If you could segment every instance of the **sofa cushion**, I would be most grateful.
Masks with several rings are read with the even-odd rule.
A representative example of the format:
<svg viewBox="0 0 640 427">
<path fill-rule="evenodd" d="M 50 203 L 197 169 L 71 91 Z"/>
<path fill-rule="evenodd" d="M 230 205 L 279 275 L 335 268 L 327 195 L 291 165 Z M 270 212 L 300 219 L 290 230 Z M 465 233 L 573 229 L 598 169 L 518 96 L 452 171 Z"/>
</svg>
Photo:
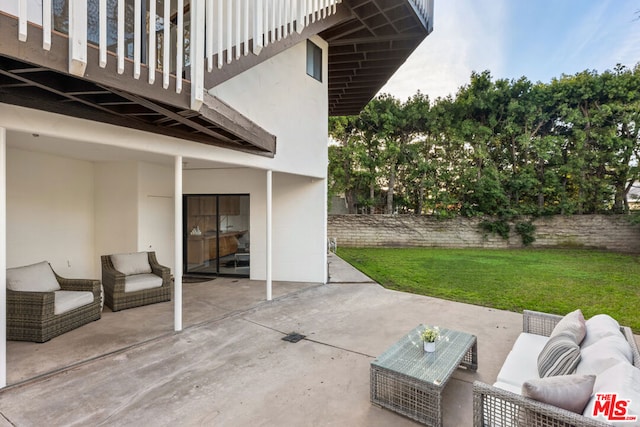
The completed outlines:
<svg viewBox="0 0 640 427">
<path fill-rule="evenodd" d="M 585 409 L 582 415 L 621 426 L 636 426 L 640 425 L 640 369 L 639 369 L 628 363 L 621 362 L 609 368 L 601 374 L 597 376 L 594 386 L 593 395 Z M 630 420 L 610 420 L 603 414 L 603 410 L 599 410 L 594 418 L 594 410 L 596 401 L 606 399 L 606 397 L 601 395 L 607 395 L 611 398 L 614 396 L 619 405 L 625 405 L 626 417 L 636 417 L 635 423 Z M 622 402 L 626 400 L 626 405 Z M 601 403 L 601 405 L 606 405 L 606 403 Z"/>
<path fill-rule="evenodd" d="M 584 340 L 581 344 L 582 348 L 585 348 L 597 342 L 605 336 L 624 336 L 620 330 L 620 325 L 615 319 L 608 315 L 604 314 L 600 314 L 592 317 L 585 322 L 586 330 L 586 335 Z"/>
<path fill-rule="evenodd" d="M 576 370 L 577 374 L 593 374 L 598 375 L 612 366 L 620 362 L 633 363 L 633 355 L 631 347 L 622 334 L 614 335 L 605 336 L 595 343 L 586 347 L 581 350 L 581 360 Z"/>
<path fill-rule="evenodd" d="M 529 398 L 577 413 L 582 414 L 591 397 L 596 377 L 595 375 L 563 375 L 530 380 L 525 382 L 522 387 L 522 395 Z"/>
<path fill-rule="evenodd" d="M 148 260 L 148 254 L 145 252 L 141 252 L 137 253 L 133 253 L 117 254 L 111 255 L 111 260 L 115 269 L 125 275 L 133 275 L 138 274 L 151 273 L 152 270 Z"/>
<path fill-rule="evenodd" d="M 65 291 L 61 290 L 54 293 L 54 314 L 58 315 L 83 306 L 94 302 L 94 296 L 92 292 L 84 291 Z"/>
<path fill-rule="evenodd" d="M 157 275 L 151 274 L 138 274 L 125 277 L 125 281 L 124 292 L 133 292 L 148 289 L 154 288 L 161 287 L 163 283 L 163 279 Z"/>
<path fill-rule="evenodd" d="M 44 261 L 35 264 L 7 269 L 6 274 L 6 283 L 7 289 L 15 291 L 50 292 L 56 291 L 61 289 L 53 271 L 48 262 Z"/>
<path fill-rule="evenodd" d="M 585 336 L 586 332 L 585 319 L 580 309 L 578 309 L 564 316 L 557 324 L 550 335 L 551 338 L 561 334 L 568 334 L 574 337 L 575 342 L 578 346 L 582 342 Z"/>
<path fill-rule="evenodd" d="M 575 343 L 575 338 L 572 334 L 562 333 L 548 340 L 543 349 L 538 356 L 537 363 L 539 378 L 558 375 L 566 375 L 574 373 L 577 366 L 580 361 L 580 347 Z"/>
<path fill-rule="evenodd" d="M 497 378 L 497 383 L 502 383 L 509 384 L 515 387 L 519 392 L 524 382 L 530 379 L 539 377 L 537 365 L 537 357 L 548 341 L 548 337 L 540 335 L 528 333 L 521 333 L 516 340 L 511 350 L 503 364 Z"/>
</svg>

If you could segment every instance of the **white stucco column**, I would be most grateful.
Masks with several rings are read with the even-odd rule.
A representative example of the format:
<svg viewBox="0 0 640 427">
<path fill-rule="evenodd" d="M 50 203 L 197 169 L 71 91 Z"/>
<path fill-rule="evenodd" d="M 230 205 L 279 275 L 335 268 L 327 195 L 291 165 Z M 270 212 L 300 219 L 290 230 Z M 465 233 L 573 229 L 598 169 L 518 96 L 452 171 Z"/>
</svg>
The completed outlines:
<svg viewBox="0 0 640 427">
<path fill-rule="evenodd" d="M 183 172 L 182 167 L 182 156 L 175 156 L 174 177 L 175 182 L 174 185 L 174 297 L 174 331 L 182 331 L 182 269 L 183 249 L 182 226 L 182 176 Z"/>
<path fill-rule="evenodd" d="M 324 190 L 324 197 L 323 210 L 324 214 L 323 225 L 323 233 L 322 250 L 323 258 L 322 260 L 324 268 L 324 278 L 323 283 L 326 284 L 329 282 L 330 272 L 329 274 L 328 251 L 328 246 L 327 248 L 328 239 L 328 192 Z M 326 178 L 322 180 L 323 188 L 327 188 L 327 180 Z"/>
<path fill-rule="evenodd" d="M 6 205 L 6 128 L 0 128 L 0 388 L 5 387 L 7 382 L 6 334 L 6 218 L 7 214 Z"/>
<path fill-rule="evenodd" d="M 272 170 L 267 170 L 266 183 L 266 261 L 266 285 L 267 299 L 268 301 L 272 300 Z"/>
</svg>

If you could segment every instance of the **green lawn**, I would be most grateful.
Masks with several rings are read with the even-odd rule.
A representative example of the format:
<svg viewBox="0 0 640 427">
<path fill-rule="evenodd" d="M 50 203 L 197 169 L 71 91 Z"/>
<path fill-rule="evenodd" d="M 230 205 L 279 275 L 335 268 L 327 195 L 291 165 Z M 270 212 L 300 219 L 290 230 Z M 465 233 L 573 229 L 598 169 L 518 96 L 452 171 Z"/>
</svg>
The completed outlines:
<svg viewBox="0 0 640 427">
<path fill-rule="evenodd" d="M 621 325 L 631 326 L 635 333 L 640 333 L 640 256 L 585 250 L 496 250 L 474 249 L 400 248 L 386 249 L 339 248 L 338 255 L 379 283 L 387 288 L 478 305 L 519 312 L 526 309 L 562 314 L 581 308 L 586 318 L 601 313 L 606 313 L 617 319 Z"/>
</svg>

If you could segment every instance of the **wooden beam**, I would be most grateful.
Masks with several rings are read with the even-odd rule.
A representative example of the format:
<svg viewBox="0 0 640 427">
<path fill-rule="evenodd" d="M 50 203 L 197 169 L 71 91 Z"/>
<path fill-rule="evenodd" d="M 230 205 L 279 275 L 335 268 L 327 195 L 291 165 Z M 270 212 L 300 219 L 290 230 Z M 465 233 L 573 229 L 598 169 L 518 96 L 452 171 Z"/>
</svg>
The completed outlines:
<svg viewBox="0 0 640 427">
<path fill-rule="evenodd" d="M 346 38 L 338 39 L 330 41 L 330 46 L 338 46 L 349 45 L 372 42 L 372 41 L 379 42 L 402 41 L 414 41 L 418 45 L 426 36 L 426 32 L 419 32 L 415 33 L 405 33 L 375 37 L 366 37 Z"/>
<path fill-rule="evenodd" d="M 113 90 L 113 92 L 125 99 L 129 99 L 134 103 L 156 112 L 175 121 L 191 128 L 197 131 L 215 138 L 220 136 L 205 126 L 189 120 L 186 117 L 168 109 L 160 106 L 150 101 L 135 95 L 121 91 Z M 235 143 L 233 140 L 223 138 L 226 142 Z M 193 112 L 194 116 L 198 113 Z"/>
<path fill-rule="evenodd" d="M 21 75 L 17 74 L 13 74 L 0 68 L 0 74 L 8 76 L 34 87 L 59 95 L 60 97 L 67 98 L 71 100 L 103 111 L 112 114 L 117 114 L 117 113 L 108 109 L 87 101 L 83 99 L 69 94 L 55 89 L 51 87 L 40 83 L 32 79 L 29 79 Z"/>
<path fill-rule="evenodd" d="M 246 117 L 219 99 L 205 92 L 204 97 L 204 102 L 200 112 L 202 116 L 215 123 L 223 129 L 272 154 L 276 154 L 276 137 L 268 132 Z"/>
</svg>

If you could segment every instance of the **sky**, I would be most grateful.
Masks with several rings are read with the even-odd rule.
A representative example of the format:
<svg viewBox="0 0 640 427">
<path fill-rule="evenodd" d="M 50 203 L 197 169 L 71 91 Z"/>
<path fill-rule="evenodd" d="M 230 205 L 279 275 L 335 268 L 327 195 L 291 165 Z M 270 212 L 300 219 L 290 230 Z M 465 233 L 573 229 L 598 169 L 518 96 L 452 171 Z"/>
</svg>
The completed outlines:
<svg viewBox="0 0 640 427">
<path fill-rule="evenodd" d="M 518 79 L 523 76 L 534 82 L 546 83 L 565 74 L 570 75 L 586 70 L 595 70 L 600 73 L 612 69 L 619 63 L 631 68 L 640 62 L 640 0 L 435 0 L 434 13 L 434 30 L 418 47 L 382 89 L 379 93 L 389 93 L 403 102 L 418 91 L 428 95 L 430 99 L 455 95 L 459 87 L 468 84 L 471 72 L 489 70 L 494 79 Z"/>
</svg>

